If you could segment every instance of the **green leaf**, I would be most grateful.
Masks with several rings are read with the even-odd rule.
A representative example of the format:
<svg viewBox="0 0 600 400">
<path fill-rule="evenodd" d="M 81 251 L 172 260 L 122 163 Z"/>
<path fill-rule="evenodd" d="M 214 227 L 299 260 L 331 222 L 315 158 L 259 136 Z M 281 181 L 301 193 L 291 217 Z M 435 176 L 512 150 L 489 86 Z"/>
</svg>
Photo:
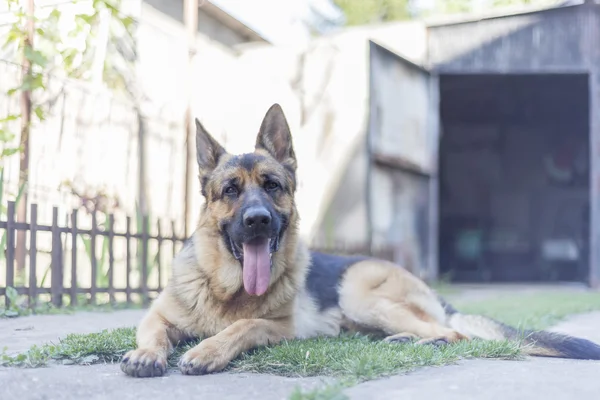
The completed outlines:
<svg viewBox="0 0 600 400">
<path fill-rule="evenodd" d="M 36 33 L 41 36 L 45 36 L 45 30 L 42 28 L 36 28 Z"/>
<path fill-rule="evenodd" d="M 77 54 L 77 51 L 72 49 L 62 51 L 61 55 L 63 58 L 63 62 L 65 66 L 68 69 L 70 69 Z"/>
<path fill-rule="evenodd" d="M 50 14 L 49 17 L 57 19 L 60 18 L 61 14 L 60 10 L 59 10 L 55 8 Z"/>
<path fill-rule="evenodd" d="M 34 108 L 34 112 L 40 121 L 42 121 L 45 119 L 45 115 L 44 111 L 41 106 L 37 106 Z"/>
<path fill-rule="evenodd" d="M 13 303 L 17 300 L 18 296 L 18 293 L 16 289 L 10 286 L 7 286 L 6 289 L 6 295 L 9 300 Z"/>
<path fill-rule="evenodd" d="M 87 15 L 89 14 L 79 14 L 75 17 L 83 21 L 87 24 L 90 25 L 94 23 L 97 18 L 97 14 Z"/>
<path fill-rule="evenodd" d="M 0 129 L 0 142 L 4 142 L 4 143 L 12 141 L 15 137 L 15 135 L 9 131 L 8 130 Z"/>
<path fill-rule="evenodd" d="M 32 63 L 40 66 L 43 68 L 46 66 L 48 61 L 46 57 L 39 51 L 32 48 L 28 46 L 24 50 L 24 56 Z"/>
<path fill-rule="evenodd" d="M 11 44 L 14 42 L 18 41 L 22 41 L 24 37 L 24 33 L 15 27 L 13 27 L 8 33 L 6 37 L 5 42 L 1 48 L 5 49 Z"/>
<path fill-rule="evenodd" d="M 8 96 L 11 96 L 15 93 L 21 89 L 21 86 L 14 88 L 8 90 L 7 93 Z"/>
<path fill-rule="evenodd" d="M 43 75 L 41 74 L 36 73 L 32 75 L 30 86 L 31 91 L 32 90 L 41 89 L 46 89 L 45 85 L 43 81 Z"/>
<path fill-rule="evenodd" d="M 0 153 L 0 158 L 10 156 L 19 152 L 20 150 L 20 148 L 6 148 L 2 150 L 2 153 Z"/>
<path fill-rule="evenodd" d="M 4 123 L 16 120 L 21 116 L 17 114 L 10 114 L 4 118 L 0 119 L 0 123 Z"/>
<path fill-rule="evenodd" d="M 6 231 L 4 231 L 4 232 L 1 239 L 0 240 L 0 248 L 4 249 L 6 244 Z M 0 252 L 0 260 L 3 260 L 5 257 L 4 252 Z"/>
<path fill-rule="evenodd" d="M 44 285 L 48 275 L 50 272 L 52 265 L 50 264 L 46 269 L 44 273 L 40 282 L 39 287 L 44 287 Z"/>
<path fill-rule="evenodd" d="M 126 30 L 129 30 L 132 25 L 133 27 L 134 22 L 135 22 L 133 18 L 128 16 L 126 17 L 121 19 L 121 23 L 122 23 Z"/>
</svg>

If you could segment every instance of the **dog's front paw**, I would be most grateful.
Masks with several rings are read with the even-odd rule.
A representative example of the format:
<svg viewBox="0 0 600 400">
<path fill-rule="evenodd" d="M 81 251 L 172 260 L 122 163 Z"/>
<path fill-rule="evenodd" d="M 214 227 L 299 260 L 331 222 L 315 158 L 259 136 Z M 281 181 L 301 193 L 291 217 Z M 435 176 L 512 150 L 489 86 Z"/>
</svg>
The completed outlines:
<svg viewBox="0 0 600 400">
<path fill-rule="evenodd" d="M 166 372 L 167 366 L 167 360 L 160 352 L 149 349 L 137 349 L 128 352 L 122 359 L 120 366 L 122 371 L 131 376 L 136 377 L 160 377 Z"/>
<path fill-rule="evenodd" d="M 181 372 L 185 375 L 202 375 L 221 371 L 228 365 L 231 360 L 227 355 L 227 348 L 213 338 L 209 338 L 204 340 L 199 344 L 185 353 L 181 358 L 178 364 Z"/>
</svg>

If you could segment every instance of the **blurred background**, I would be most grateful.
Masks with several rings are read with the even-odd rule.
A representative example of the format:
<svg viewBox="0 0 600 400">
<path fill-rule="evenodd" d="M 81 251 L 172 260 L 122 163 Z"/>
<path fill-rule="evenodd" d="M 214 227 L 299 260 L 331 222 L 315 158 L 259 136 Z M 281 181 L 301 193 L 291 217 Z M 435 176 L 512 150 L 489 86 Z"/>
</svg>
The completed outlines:
<svg viewBox="0 0 600 400">
<path fill-rule="evenodd" d="M 197 117 L 230 152 L 251 152 L 263 114 L 274 102 L 281 103 L 290 124 L 299 161 L 297 203 L 301 216 L 301 234 L 314 248 L 341 253 L 367 253 L 398 262 L 427 281 L 482 282 L 572 282 L 598 287 L 600 272 L 600 113 L 600 7 L 596 1 L 496 0 L 4 0 L 0 5 L 0 279 L 0 297 L 26 296 L 30 303 L 45 295 L 56 305 L 80 301 L 149 299 L 167 283 L 172 255 L 193 231 L 202 202 L 195 161 L 193 118 Z"/>
</svg>

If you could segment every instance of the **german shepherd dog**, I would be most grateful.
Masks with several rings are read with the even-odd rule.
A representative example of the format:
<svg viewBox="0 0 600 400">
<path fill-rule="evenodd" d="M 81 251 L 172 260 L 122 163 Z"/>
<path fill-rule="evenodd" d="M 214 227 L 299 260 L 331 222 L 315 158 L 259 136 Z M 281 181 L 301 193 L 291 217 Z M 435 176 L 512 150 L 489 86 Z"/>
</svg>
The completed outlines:
<svg viewBox="0 0 600 400">
<path fill-rule="evenodd" d="M 404 342 L 416 340 L 419 344 L 437 345 L 475 338 L 490 340 L 501 339 L 522 339 L 527 345 L 523 350 L 529 355 L 600 360 L 600 346 L 587 340 L 546 332 L 529 332 L 525 335 L 513 328 L 481 316 L 461 314 L 439 297 L 422 281 L 397 264 L 367 257 L 346 257 L 310 252 L 298 237 L 299 218 L 294 199 L 297 163 L 289 127 L 281 107 L 274 103 L 263 118 L 253 154 L 230 155 L 196 120 L 197 158 L 202 195 L 205 199 L 196 230 L 173 261 L 173 271 L 169 283 L 153 303 L 137 329 L 137 349 L 128 352 L 121 361 L 121 370 L 133 377 L 156 377 L 166 373 L 168 356 L 177 343 L 194 338 L 205 338 L 181 357 L 179 367 L 183 374 L 196 375 L 220 371 L 242 353 L 256 347 L 276 344 L 285 339 L 336 336 L 343 330 L 367 333 L 377 332 L 388 342 Z"/>
</svg>

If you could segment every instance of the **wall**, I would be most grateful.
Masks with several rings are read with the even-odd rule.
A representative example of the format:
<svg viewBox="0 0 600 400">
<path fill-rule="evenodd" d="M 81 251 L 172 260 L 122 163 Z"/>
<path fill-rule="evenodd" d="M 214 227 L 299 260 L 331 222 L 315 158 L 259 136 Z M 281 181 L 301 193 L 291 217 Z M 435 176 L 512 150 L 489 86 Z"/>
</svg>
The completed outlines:
<svg viewBox="0 0 600 400">
<path fill-rule="evenodd" d="M 191 83 L 186 79 L 188 61 L 185 32 L 176 2 L 153 2 L 166 9 L 155 8 L 140 0 L 125 1 L 125 13 L 132 15 L 138 21 L 136 34 L 138 59 L 131 69 L 125 69 L 128 86 L 136 101 L 119 98 L 102 86 L 51 76 L 45 92 L 35 99 L 50 106 L 47 121 L 33 126 L 31 132 L 29 202 L 38 203 L 38 224 L 50 224 L 54 205 L 59 206 L 59 221 L 62 225 L 71 209 L 82 207 L 82 200 L 71 193 L 71 186 L 82 196 L 92 197 L 99 193 L 118 198 L 118 206 L 110 202 L 108 210 L 116 213 L 117 231 L 125 231 L 125 214 L 132 216 L 132 230 L 140 229 L 136 216 L 139 185 L 139 161 L 142 150 L 146 152 L 146 192 L 152 232 L 156 232 L 156 218 L 162 219 L 162 234 L 171 234 L 171 220 L 176 221 L 175 230 L 178 235 L 183 234 L 183 195 L 185 158 L 183 118 L 186 105 L 185 90 L 192 83 L 195 97 L 203 97 L 199 104 L 211 126 L 223 117 L 220 112 L 228 102 L 219 95 L 227 85 L 232 65 L 236 58 L 236 51 L 222 44 L 223 40 L 236 34 L 215 22 L 211 26 L 212 38 L 200 32 L 197 37 L 199 53 L 195 60 L 196 79 Z M 7 63 L 0 63 L 0 92 L 4 93 L 19 82 L 19 67 Z M 14 198 L 17 192 L 19 157 L 12 157 L 4 161 L 7 192 Z M 115 284 L 124 285 L 124 248 L 120 242 L 115 244 Z M 0 96 L 0 113 L 19 113 L 19 97 Z M 81 284 L 89 281 L 89 259 L 82 246 L 78 255 Z M 50 260 L 45 252 L 38 255 L 38 282 L 42 277 Z M 38 248 L 49 251 L 50 235 L 39 233 Z M 79 214 L 79 227 L 91 227 L 91 216 L 81 210 Z M 67 19 L 72 5 L 66 4 L 60 7 Z M 163 249 L 163 265 L 168 265 L 169 249 Z M 20 121 L 14 121 L 9 128 L 18 134 Z M 154 286 L 158 278 L 155 270 L 149 281 Z M 143 131 L 145 151 L 141 149 L 140 131 Z M 70 271 L 70 257 L 65 257 L 66 267 Z M 152 258 L 157 248 L 152 243 L 150 251 Z M 6 274 L 0 272 L 0 286 Z M 98 223 L 104 222 L 104 216 L 99 214 Z M 131 277 L 133 283 L 137 278 L 135 270 Z M 64 280 L 70 280 L 67 272 Z"/>
<path fill-rule="evenodd" d="M 582 28 L 586 18 L 580 7 L 565 7 L 561 8 L 468 22 L 429 27 L 429 64 L 441 72 L 504 72 L 584 70 L 588 50 L 581 46 Z"/>
<path fill-rule="evenodd" d="M 253 148 L 256 133 L 265 112 L 275 102 L 282 104 L 291 127 L 299 160 L 297 203 L 302 215 L 301 232 L 310 241 L 323 229 L 323 220 L 347 167 L 362 144 L 368 120 L 368 38 L 375 38 L 416 61 L 424 61 L 426 37 L 424 26 L 419 23 L 398 23 L 350 29 L 314 40 L 306 46 L 271 46 L 266 44 L 231 48 L 214 38 L 198 33 L 192 81 L 187 80 L 187 54 L 185 33 L 181 21 L 174 17 L 180 12 L 179 4 L 156 0 L 141 3 L 132 1 L 131 10 L 140 22 L 137 31 L 138 58 L 130 87 L 138 96 L 138 104 L 124 104 L 128 111 L 116 130 L 111 119 L 114 112 L 106 91 L 97 89 L 85 99 L 75 97 L 65 110 L 66 118 L 80 121 L 60 128 L 61 111 L 40 130 L 53 130 L 42 147 L 31 149 L 39 166 L 32 178 L 32 187 L 44 188 L 31 201 L 63 205 L 67 210 L 74 204 L 59 196 L 49 198 L 48 194 L 56 192 L 57 182 L 68 179 L 84 187 L 105 187 L 109 194 L 119 194 L 121 208 L 131 214 L 135 211 L 138 188 L 138 123 L 134 105 L 138 107 L 144 119 L 142 127 L 146 135 L 146 183 L 151 216 L 181 221 L 183 216 L 184 158 L 183 118 L 186 105 L 185 91 L 191 87 L 193 114 L 232 152 L 246 152 Z M 195 224 L 202 201 L 195 170 L 192 177 L 193 209 L 189 224 Z M 361 228 L 347 240 L 362 241 L 365 230 Z M 78 158 L 70 157 L 71 152 L 82 148 L 89 149 Z M 9 168 L 13 184 L 17 175 L 16 164 Z M 55 147 L 63 136 L 64 148 Z M 360 198 L 353 188 L 348 194 Z"/>
<path fill-rule="evenodd" d="M 231 151 L 247 151 L 253 147 L 256 131 L 267 108 L 274 102 L 281 103 L 289 120 L 299 163 L 297 205 L 302 216 L 300 224 L 301 233 L 308 241 L 319 241 L 328 236 L 332 225 L 340 239 L 352 243 L 364 242 L 365 233 L 363 163 L 359 149 L 364 146 L 369 114 L 369 87 L 368 83 L 369 53 L 368 39 L 375 38 L 414 60 L 423 61 L 425 53 L 425 33 L 423 25 L 416 23 L 405 24 L 397 23 L 379 26 L 355 28 L 316 39 L 307 46 L 291 46 L 281 47 L 263 46 L 243 51 L 236 66 L 236 73 L 229 78 L 234 89 L 223 112 L 228 116 L 222 125 L 215 124 L 213 129 L 227 130 L 227 138 Z M 353 199 L 351 205 L 340 199 Z M 355 227 L 346 230 L 340 227 Z M 338 212 L 342 209 L 351 213 Z M 352 179 L 354 184 L 346 184 Z"/>
<path fill-rule="evenodd" d="M 369 172 L 371 182 L 365 187 L 369 193 L 372 243 L 376 246 L 393 246 L 396 250 L 395 260 L 418 275 L 427 278 L 434 276 L 437 268 L 433 256 L 435 244 L 431 239 L 436 236 L 436 220 L 433 210 L 438 206 L 430 185 L 436 174 L 438 133 L 437 129 L 438 107 L 435 83 L 427 71 L 381 46 L 371 45 L 370 134 L 373 158 L 376 165 Z"/>
</svg>

